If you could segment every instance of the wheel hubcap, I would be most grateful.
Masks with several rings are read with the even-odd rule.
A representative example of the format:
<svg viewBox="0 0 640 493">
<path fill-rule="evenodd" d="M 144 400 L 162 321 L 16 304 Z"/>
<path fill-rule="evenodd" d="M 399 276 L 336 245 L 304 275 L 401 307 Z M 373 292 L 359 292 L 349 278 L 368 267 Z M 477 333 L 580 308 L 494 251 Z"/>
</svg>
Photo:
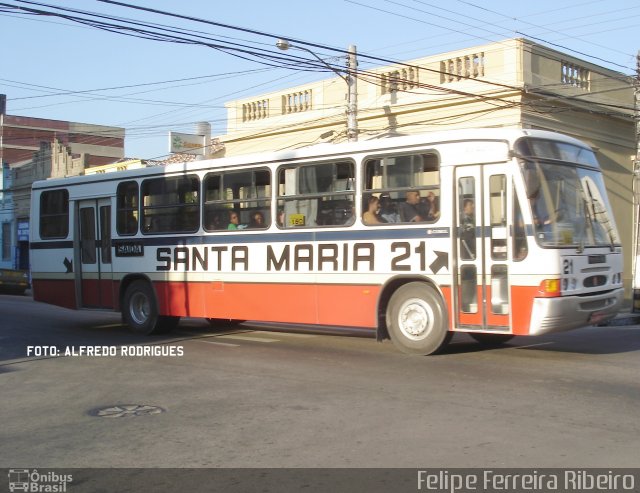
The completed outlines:
<svg viewBox="0 0 640 493">
<path fill-rule="evenodd" d="M 421 299 L 409 299 L 402 306 L 399 313 L 399 327 L 404 336 L 411 340 L 415 341 L 424 339 L 433 328 L 434 316 L 431 306 Z"/>
<path fill-rule="evenodd" d="M 133 295 L 131 299 L 130 308 L 130 314 L 135 323 L 141 325 L 145 323 L 148 319 L 150 315 L 150 306 L 149 299 L 142 293 L 138 292 Z"/>
</svg>

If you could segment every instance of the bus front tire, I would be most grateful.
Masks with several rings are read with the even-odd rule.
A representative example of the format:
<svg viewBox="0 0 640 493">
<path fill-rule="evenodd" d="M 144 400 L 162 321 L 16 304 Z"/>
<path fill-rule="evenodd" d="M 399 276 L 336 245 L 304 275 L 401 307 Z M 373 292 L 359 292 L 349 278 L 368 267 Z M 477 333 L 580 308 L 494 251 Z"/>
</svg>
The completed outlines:
<svg viewBox="0 0 640 493">
<path fill-rule="evenodd" d="M 157 302 L 153 289 L 150 284 L 145 281 L 138 280 L 133 282 L 126 289 L 123 301 L 123 319 L 134 333 L 146 335 L 164 333 L 168 332 L 176 327 L 181 317 L 159 316 Z"/>
<path fill-rule="evenodd" d="M 391 340 L 400 351 L 410 354 L 427 355 L 435 353 L 442 349 L 450 340 L 453 334 L 448 329 L 448 320 L 446 307 L 440 295 L 432 288 L 424 283 L 412 282 L 402 286 L 395 291 L 390 300 L 386 313 L 386 323 Z"/>
</svg>

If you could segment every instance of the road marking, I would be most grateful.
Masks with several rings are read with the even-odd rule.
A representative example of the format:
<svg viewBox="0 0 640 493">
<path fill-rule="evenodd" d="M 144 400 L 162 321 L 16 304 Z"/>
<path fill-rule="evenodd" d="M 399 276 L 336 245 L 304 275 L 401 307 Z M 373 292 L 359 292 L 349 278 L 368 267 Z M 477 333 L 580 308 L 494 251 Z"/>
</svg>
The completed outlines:
<svg viewBox="0 0 640 493">
<path fill-rule="evenodd" d="M 120 324 L 112 324 L 96 326 L 91 326 L 92 329 L 99 329 L 114 328 L 118 327 L 118 328 L 122 327 L 126 327 L 126 324 L 118 323 Z"/>
<path fill-rule="evenodd" d="M 289 337 L 306 338 L 311 338 L 318 337 L 317 335 L 313 334 L 292 333 L 288 332 L 278 332 L 258 331 L 253 332 L 256 334 L 263 335 L 268 335 L 273 336 L 273 335 Z"/>
<path fill-rule="evenodd" d="M 210 337 L 209 333 L 205 332 L 195 332 L 187 331 L 180 329 L 175 333 L 179 333 L 181 335 L 189 335 L 199 337 Z"/>
<path fill-rule="evenodd" d="M 522 346 L 517 346 L 510 348 L 513 349 L 519 349 L 535 347 L 547 345 L 555 343 L 552 340 L 551 342 L 547 342 L 534 344 Z"/>
<path fill-rule="evenodd" d="M 216 337 L 220 338 L 229 339 L 241 340 L 266 343 L 279 342 L 279 340 L 278 339 L 274 339 L 254 337 L 247 336 L 233 335 L 222 335 Z"/>
<path fill-rule="evenodd" d="M 240 347 L 240 345 L 236 344 L 226 343 L 213 341 L 198 339 L 194 342 L 199 342 L 216 345 L 231 347 Z"/>
</svg>

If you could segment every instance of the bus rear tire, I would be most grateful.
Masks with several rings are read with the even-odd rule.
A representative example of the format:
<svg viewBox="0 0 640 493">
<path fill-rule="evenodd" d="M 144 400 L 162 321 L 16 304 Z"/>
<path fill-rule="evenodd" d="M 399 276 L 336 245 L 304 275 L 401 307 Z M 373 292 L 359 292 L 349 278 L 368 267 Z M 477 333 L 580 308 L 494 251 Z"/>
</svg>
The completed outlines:
<svg viewBox="0 0 640 493">
<path fill-rule="evenodd" d="M 514 335 L 508 334 L 501 334 L 479 333 L 468 333 L 471 337 L 484 346 L 491 347 L 498 347 L 504 344 L 510 340 L 514 337 Z"/>
<path fill-rule="evenodd" d="M 386 323 L 391 340 L 400 351 L 409 354 L 427 355 L 435 353 L 442 349 L 450 340 L 453 335 L 448 329 L 448 320 L 446 307 L 440 295 L 432 288 L 424 283 L 412 282 L 402 286 L 393 293 L 386 311 Z"/>
<path fill-rule="evenodd" d="M 134 333 L 146 335 L 162 333 L 166 333 L 176 327 L 179 321 L 180 317 L 159 316 L 157 302 L 154 291 L 149 283 L 140 279 L 131 283 L 126 289 L 123 301 L 123 309 L 122 313 L 123 319 Z"/>
</svg>

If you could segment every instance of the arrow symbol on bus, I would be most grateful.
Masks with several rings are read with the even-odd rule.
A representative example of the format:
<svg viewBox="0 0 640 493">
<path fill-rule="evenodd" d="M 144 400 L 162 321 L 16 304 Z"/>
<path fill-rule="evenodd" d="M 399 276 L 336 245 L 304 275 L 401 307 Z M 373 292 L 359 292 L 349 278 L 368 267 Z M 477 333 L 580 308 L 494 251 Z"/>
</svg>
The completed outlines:
<svg viewBox="0 0 640 493">
<path fill-rule="evenodd" d="M 72 273 L 73 271 L 73 262 L 67 258 L 65 256 L 63 263 L 66 269 L 66 273 Z"/>
<path fill-rule="evenodd" d="M 431 270 L 436 275 L 440 269 L 448 267 L 448 252 L 434 251 L 437 257 L 429 266 Z"/>
</svg>

